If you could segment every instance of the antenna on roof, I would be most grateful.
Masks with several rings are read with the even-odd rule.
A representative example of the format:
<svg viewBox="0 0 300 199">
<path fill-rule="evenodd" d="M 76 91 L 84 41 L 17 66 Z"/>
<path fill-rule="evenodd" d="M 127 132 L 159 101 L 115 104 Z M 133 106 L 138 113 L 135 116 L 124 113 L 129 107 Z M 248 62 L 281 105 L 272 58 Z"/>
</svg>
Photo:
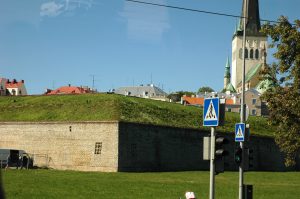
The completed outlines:
<svg viewBox="0 0 300 199">
<path fill-rule="evenodd" d="M 95 75 L 93 74 L 89 75 L 92 77 L 92 91 L 94 91 L 95 79 Z"/>
</svg>

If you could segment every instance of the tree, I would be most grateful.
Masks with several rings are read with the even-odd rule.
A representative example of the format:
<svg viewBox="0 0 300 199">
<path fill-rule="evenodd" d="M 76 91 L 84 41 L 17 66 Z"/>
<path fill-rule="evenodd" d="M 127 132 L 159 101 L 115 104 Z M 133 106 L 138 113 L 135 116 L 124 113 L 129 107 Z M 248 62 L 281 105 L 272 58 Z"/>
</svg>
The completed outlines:
<svg viewBox="0 0 300 199">
<path fill-rule="evenodd" d="M 196 95 L 195 94 L 194 92 L 186 91 L 179 91 L 171 93 L 166 97 L 172 100 L 172 102 L 177 102 L 181 101 L 181 97 L 184 95 L 191 97 L 192 95 Z"/>
<path fill-rule="evenodd" d="M 267 90 L 262 97 L 267 101 L 270 114 L 270 123 L 278 126 L 275 136 L 275 140 L 282 152 L 286 154 L 285 161 L 286 166 L 292 166 L 296 164 L 296 157 L 300 147 L 300 34 L 299 30 L 300 26 L 300 21 L 296 19 L 295 24 L 291 24 L 286 17 L 281 16 L 276 24 L 265 24 L 261 30 L 270 37 L 272 41 L 270 47 L 275 49 L 275 53 L 272 55 L 278 60 L 269 67 L 266 67 L 263 72 L 263 77 L 273 83 L 274 87 Z"/>
<path fill-rule="evenodd" d="M 198 93 L 202 93 L 206 92 L 210 93 L 215 91 L 211 88 L 207 86 L 203 86 L 205 87 L 201 87 L 198 89 Z"/>
</svg>

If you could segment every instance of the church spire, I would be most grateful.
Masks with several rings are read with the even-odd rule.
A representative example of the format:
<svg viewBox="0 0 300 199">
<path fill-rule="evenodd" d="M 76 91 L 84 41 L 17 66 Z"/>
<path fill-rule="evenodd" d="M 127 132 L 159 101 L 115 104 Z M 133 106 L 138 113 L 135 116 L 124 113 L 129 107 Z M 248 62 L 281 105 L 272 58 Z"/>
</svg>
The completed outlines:
<svg viewBox="0 0 300 199">
<path fill-rule="evenodd" d="M 246 32 L 247 36 L 251 36 L 262 35 L 260 32 L 261 27 L 259 9 L 259 0 L 243 0 L 242 15 L 241 14 L 242 18 L 244 15 L 246 18 Z M 239 30 L 244 31 L 244 20 L 240 20 L 239 29 Z"/>
<path fill-rule="evenodd" d="M 229 57 L 227 57 L 226 66 L 225 67 L 225 71 L 224 78 L 230 78 L 231 74 L 230 76 L 230 66 Z"/>
<path fill-rule="evenodd" d="M 230 76 L 231 78 L 230 69 L 230 64 L 229 57 L 227 57 L 227 60 L 225 68 L 224 79 L 224 90 L 226 87 L 230 82 Z"/>
</svg>

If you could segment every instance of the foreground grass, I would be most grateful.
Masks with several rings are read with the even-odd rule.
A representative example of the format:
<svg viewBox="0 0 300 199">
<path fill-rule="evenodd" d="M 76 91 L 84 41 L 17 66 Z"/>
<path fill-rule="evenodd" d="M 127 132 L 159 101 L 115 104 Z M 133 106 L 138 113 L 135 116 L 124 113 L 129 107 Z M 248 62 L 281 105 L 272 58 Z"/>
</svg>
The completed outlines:
<svg viewBox="0 0 300 199">
<path fill-rule="evenodd" d="M 163 199 L 173 199 L 184 198 L 185 191 L 194 191 L 198 199 L 208 198 L 209 186 L 209 172 L 180 172 L 158 173 L 108 173 L 86 172 L 60 171 L 48 170 L 11 170 L 7 171 L 3 171 L 3 179 L 6 195 L 8 199 L 13 198 L 82 198 L 121 199 L 131 199 L 135 198 L 148 199 L 152 199 L 156 198 Z M 298 199 L 300 195 L 300 173 L 294 172 L 279 173 L 279 172 L 251 172 L 245 174 L 245 183 L 254 185 L 254 199 L 280 199 L 285 198 L 294 199 Z M 228 172 L 220 174 L 216 177 L 216 198 L 225 199 L 230 199 L 237 198 L 238 194 L 238 172 Z"/>
<path fill-rule="evenodd" d="M 202 126 L 202 117 L 203 112 L 202 108 L 197 107 L 185 106 L 178 104 L 151 100 L 133 97 L 127 97 L 119 95 L 103 94 L 87 94 L 83 95 L 64 95 L 42 96 L 22 96 L 0 97 L 0 121 L 32 121 L 36 122 L 43 121 L 121 121 L 142 123 L 159 125 L 176 127 L 201 129 L 209 131 L 209 129 Z M 273 136 L 275 128 L 268 126 L 266 118 L 258 117 L 250 117 L 249 121 L 252 134 L 268 136 Z M 234 132 L 234 125 L 239 122 L 239 114 L 235 113 L 226 113 L 226 121 L 224 127 L 218 127 L 217 131 L 226 132 Z"/>
</svg>

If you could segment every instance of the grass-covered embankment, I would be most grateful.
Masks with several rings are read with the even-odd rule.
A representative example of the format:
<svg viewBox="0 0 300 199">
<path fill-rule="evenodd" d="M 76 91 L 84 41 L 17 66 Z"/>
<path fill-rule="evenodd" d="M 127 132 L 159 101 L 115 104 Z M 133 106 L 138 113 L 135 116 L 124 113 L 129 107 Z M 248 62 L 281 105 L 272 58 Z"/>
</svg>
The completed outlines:
<svg viewBox="0 0 300 199">
<path fill-rule="evenodd" d="M 87 172 L 61 171 L 47 170 L 10 170 L 6 171 L 2 171 L 5 191 L 8 198 L 20 199 L 27 198 L 87 198 L 116 199 L 131 199 L 135 198 L 150 199 L 173 199 L 184 198 L 185 191 L 194 191 L 198 199 L 208 198 L 209 192 L 209 172 L 205 171 L 199 172 L 136 173 L 109 173 Z M 253 184 L 253 198 L 260 199 L 281 199 L 285 198 L 292 199 L 298 199 L 300 195 L 300 172 L 249 172 L 245 174 L 245 184 Z M 216 198 L 225 199 L 232 199 L 238 197 L 238 172 L 226 172 L 216 176 Z"/>
<path fill-rule="evenodd" d="M 42 96 L 5 97 L 0 97 L 0 121 L 34 121 L 32 122 L 46 121 L 122 121 L 143 123 L 168 126 L 177 127 L 203 129 L 209 130 L 209 128 L 202 127 L 202 108 L 197 107 L 185 106 L 179 104 L 157 101 L 146 99 L 107 94 L 89 94 L 85 95 L 64 95 Z M 272 136 L 275 129 L 267 125 L 267 118 L 258 117 L 250 117 L 249 120 L 252 134 Z M 227 132 L 233 132 L 235 123 L 239 123 L 239 114 L 233 113 L 226 113 L 226 122 L 224 127 L 218 127 L 218 131 Z"/>
</svg>

